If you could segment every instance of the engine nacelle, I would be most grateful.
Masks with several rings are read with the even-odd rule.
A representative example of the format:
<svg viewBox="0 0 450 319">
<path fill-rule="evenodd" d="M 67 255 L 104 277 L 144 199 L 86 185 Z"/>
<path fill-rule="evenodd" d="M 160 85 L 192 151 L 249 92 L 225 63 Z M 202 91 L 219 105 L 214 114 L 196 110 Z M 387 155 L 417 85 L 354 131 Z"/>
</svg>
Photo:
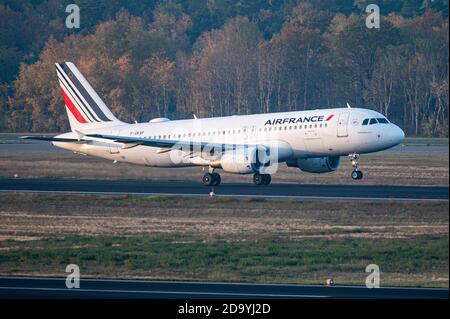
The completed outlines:
<svg viewBox="0 0 450 319">
<path fill-rule="evenodd" d="M 331 156 L 327 157 L 307 158 L 301 158 L 287 162 L 288 167 L 297 167 L 305 172 L 314 173 L 327 173 L 336 171 L 340 165 L 340 156 Z"/>
<path fill-rule="evenodd" d="M 249 148 L 241 148 L 225 152 L 220 159 L 220 167 L 226 172 L 240 174 L 248 174 L 257 172 L 261 166 L 261 162 L 259 157 L 263 156 L 261 152 L 265 151 L 256 147 L 251 147 Z"/>
</svg>

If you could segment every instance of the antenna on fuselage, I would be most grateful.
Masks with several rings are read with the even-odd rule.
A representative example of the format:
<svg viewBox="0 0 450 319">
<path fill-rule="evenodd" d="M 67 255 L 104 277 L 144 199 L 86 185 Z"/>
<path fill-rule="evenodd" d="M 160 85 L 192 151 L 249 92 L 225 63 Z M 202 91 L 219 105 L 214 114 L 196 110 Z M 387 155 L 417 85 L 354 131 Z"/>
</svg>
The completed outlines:
<svg viewBox="0 0 450 319">
<path fill-rule="evenodd" d="M 347 108 L 351 108 L 350 104 L 347 102 L 346 105 L 347 103 Z"/>
</svg>

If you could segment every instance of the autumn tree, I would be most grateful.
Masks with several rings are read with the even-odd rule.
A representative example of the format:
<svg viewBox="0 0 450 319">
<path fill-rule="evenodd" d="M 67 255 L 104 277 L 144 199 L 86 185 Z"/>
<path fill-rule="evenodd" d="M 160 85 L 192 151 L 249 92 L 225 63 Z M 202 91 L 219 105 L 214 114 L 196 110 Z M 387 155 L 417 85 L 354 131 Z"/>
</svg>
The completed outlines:
<svg viewBox="0 0 450 319">
<path fill-rule="evenodd" d="M 449 99 L 448 94 L 448 1 L 411 1 L 407 2 L 381 1 L 382 16 L 380 29 L 367 29 L 365 23 L 367 1 L 301 1 L 175 0 L 171 2 L 123 0 L 80 1 L 83 11 L 84 29 L 68 31 L 64 26 L 64 2 L 54 0 L 3 1 L 0 5 L 0 129 L 16 131 L 63 131 L 69 128 L 55 72 L 54 62 L 73 61 L 116 115 L 123 121 L 146 121 L 154 117 L 187 118 L 195 114 L 200 117 L 263 112 L 292 111 L 316 108 L 343 107 L 347 101 L 353 106 L 378 110 L 400 126 L 410 135 L 448 136 Z"/>
<path fill-rule="evenodd" d="M 194 46 L 193 60 L 194 66 L 193 89 L 193 103 L 200 106 L 203 115 L 221 116 L 235 114 L 247 114 L 257 107 L 257 95 L 256 48 L 261 38 L 257 26 L 244 17 L 238 17 L 231 20 L 221 29 L 211 31 L 202 35 Z"/>
</svg>

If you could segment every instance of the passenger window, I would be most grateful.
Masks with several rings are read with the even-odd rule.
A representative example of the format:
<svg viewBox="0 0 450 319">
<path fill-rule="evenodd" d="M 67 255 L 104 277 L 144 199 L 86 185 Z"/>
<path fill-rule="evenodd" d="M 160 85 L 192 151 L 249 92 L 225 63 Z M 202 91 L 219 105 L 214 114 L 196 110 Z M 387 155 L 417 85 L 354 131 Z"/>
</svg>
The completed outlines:
<svg viewBox="0 0 450 319">
<path fill-rule="evenodd" d="M 368 125 L 369 119 L 367 118 L 363 120 L 362 124 L 363 126 Z"/>
<path fill-rule="evenodd" d="M 383 118 L 377 118 L 378 122 L 382 124 L 388 124 L 389 123 L 387 119 Z"/>
<path fill-rule="evenodd" d="M 370 125 L 377 124 L 377 122 L 378 124 L 377 119 L 373 118 L 371 119 L 370 120 L 370 124 L 369 122 Z"/>
</svg>

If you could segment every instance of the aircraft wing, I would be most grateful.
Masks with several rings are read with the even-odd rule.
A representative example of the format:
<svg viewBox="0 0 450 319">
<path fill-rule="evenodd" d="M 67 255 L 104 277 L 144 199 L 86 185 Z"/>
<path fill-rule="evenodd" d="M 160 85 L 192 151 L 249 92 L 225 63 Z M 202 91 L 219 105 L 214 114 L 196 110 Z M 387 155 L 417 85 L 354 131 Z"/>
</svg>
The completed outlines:
<svg viewBox="0 0 450 319">
<path fill-rule="evenodd" d="M 206 147 L 217 150 L 219 148 L 222 152 L 239 147 L 246 146 L 244 145 L 228 144 L 216 143 L 192 141 L 169 140 L 153 139 L 137 137 L 119 136 L 99 134 L 85 134 L 86 137 L 106 139 L 111 140 L 118 143 L 123 143 L 125 148 L 129 148 L 140 145 L 153 147 L 166 148 L 172 148 L 174 147 L 182 149 L 202 150 Z"/>
<path fill-rule="evenodd" d="M 100 134 L 82 134 L 79 139 L 75 138 L 66 138 L 43 136 L 21 136 L 20 139 L 26 139 L 48 141 L 53 142 L 80 143 L 80 144 L 89 142 L 91 140 L 85 138 L 97 138 L 111 140 L 111 141 L 124 144 L 124 148 L 131 148 L 139 145 L 163 148 L 174 148 L 172 147 L 194 150 L 201 150 L 203 151 L 206 146 L 211 149 L 215 149 L 216 151 L 219 149 L 223 152 L 227 150 L 233 149 L 244 145 L 227 144 L 217 143 L 190 141 L 168 140 L 154 139 L 135 137 L 119 136 Z"/>
<path fill-rule="evenodd" d="M 86 140 L 71 138 L 60 138 L 56 137 L 40 136 L 22 136 L 19 138 L 24 139 L 38 140 L 54 142 L 79 143 L 85 143 L 88 141 Z"/>
</svg>

